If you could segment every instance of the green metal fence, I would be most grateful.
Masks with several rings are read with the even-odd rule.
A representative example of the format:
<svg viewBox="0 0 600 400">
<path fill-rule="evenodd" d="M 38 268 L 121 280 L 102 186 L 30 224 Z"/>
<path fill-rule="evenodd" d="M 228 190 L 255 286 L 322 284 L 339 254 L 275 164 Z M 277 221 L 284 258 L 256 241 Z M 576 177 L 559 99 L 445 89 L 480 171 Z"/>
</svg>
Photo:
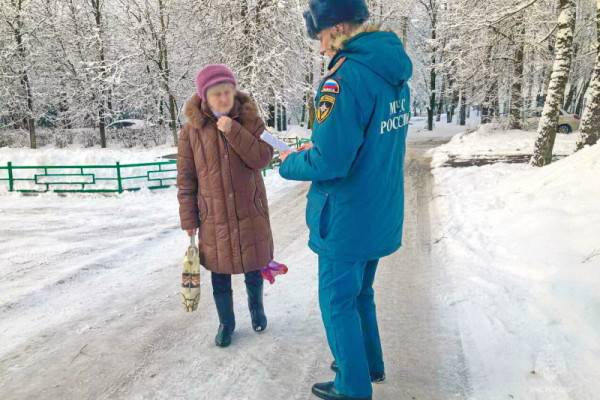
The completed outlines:
<svg viewBox="0 0 600 400">
<path fill-rule="evenodd" d="M 54 192 L 59 193 L 122 193 L 126 191 L 138 191 L 144 188 L 152 190 L 169 188 L 175 185 L 177 172 L 176 160 L 146 163 L 126 164 L 117 163 L 106 165 L 75 165 L 41 166 L 28 166 L 14 165 L 9 161 L 6 166 L 0 166 L 0 183 L 6 182 L 10 192 L 34 193 Z M 269 166 L 262 170 L 263 175 L 280 164 L 279 155 L 276 153 Z M 306 139 L 291 138 L 286 140 L 290 145 L 298 147 L 311 140 Z"/>
<path fill-rule="evenodd" d="M 174 185 L 176 178 L 176 160 L 171 161 L 130 164 L 122 164 L 118 162 L 111 165 L 68 165 L 46 166 L 28 166 L 14 165 L 9 161 L 6 166 L 0 166 L 0 181 L 8 182 L 9 192 L 40 193 L 52 191 L 58 193 L 121 193 L 125 191 L 138 191 L 144 188 L 153 190 L 167 188 Z"/>
</svg>

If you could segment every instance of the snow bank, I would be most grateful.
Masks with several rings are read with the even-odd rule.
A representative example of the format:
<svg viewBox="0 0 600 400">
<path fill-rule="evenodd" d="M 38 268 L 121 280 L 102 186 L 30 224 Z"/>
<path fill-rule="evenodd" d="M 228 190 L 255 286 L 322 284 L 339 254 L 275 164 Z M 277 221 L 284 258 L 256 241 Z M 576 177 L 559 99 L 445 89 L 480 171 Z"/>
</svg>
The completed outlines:
<svg viewBox="0 0 600 400">
<path fill-rule="evenodd" d="M 165 145 L 152 148 L 143 148 L 121 149 L 110 148 L 106 149 L 98 148 L 80 148 L 76 149 L 70 148 L 61 149 L 49 147 L 38 149 L 0 147 L 0 165 L 5 165 L 9 160 L 15 165 L 93 165 L 114 164 L 119 160 L 122 164 L 143 162 L 166 161 L 160 157 L 167 155 L 177 153 L 177 148 L 172 146 Z"/>
<path fill-rule="evenodd" d="M 482 167 L 433 169 L 438 189 L 435 202 L 440 221 L 436 234 L 438 242 L 435 253 L 441 264 L 446 266 L 456 288 L 453 298 L 448 299 L 449 306 L 458 307 L 465 351 L 473 380 L 474 398 L 496 399 L 505 398 L 586 399 L 596 398 L 600 388 L 600 367 L 597 361 L 600 355 L 600 183 L 600 144 L 540 169 L 521 164 L 498 164 Z M 507 140 L 487 138 L 485 131 L 461 138 L 468 151 L 485 148 L 488 143 L 502 144 L 504 149 L 523 149 L 530 139 L 520 138 L 516 143 L 511 140 L 521 134 L 513 131 L 501 136 Z"/>
<path fill-rule="evenodd" d="M 470 159 L 476 157 L 500 155 L 523 155 L 532 154 L 537 134 L 533 132 L 521 130 L 503 130 L 494 124 L 486 124 L 473 131 L 468 131 L 455 136 L 446 144 L 435 149 L 433 156 L 433 166 L 440 166 L 451 158 L 462 159 Z M 571 154 L 575 151 L 577 136 L 573 134 L 557 134 L 554 149 L 554 154 L 563 156 Z"/>
<path fill-rule="evenodd" d="M 451 123 L 446 122 L 446 114 L 442 115 L 441 121 L 434 123 L 433 131 L 429 131 L 427 128 L 427 117 L 415 117 L 411 118 L 409 131 L 408 134 L 408 140 L 412 142 L 419 141 L 425 141 L 433 139 L 447 139 L 459 134 L 463 134 L 467 132 L 476 129 L 479 124 L 479 120 L 473 112 L 473 117 L 466 121 L 466 125 L 462 126 L 456 123 L 451 122 Z"/>
<path fill-rule="evenodd" d="M 277 135 L 281 137 L 292 138 L 298 137 L 299 138 L 311 138 L 312 132 L 310 129 L 297 125 L 289 125 L 288 129 L 287 131 L 277 132 Z"/>
</svg>

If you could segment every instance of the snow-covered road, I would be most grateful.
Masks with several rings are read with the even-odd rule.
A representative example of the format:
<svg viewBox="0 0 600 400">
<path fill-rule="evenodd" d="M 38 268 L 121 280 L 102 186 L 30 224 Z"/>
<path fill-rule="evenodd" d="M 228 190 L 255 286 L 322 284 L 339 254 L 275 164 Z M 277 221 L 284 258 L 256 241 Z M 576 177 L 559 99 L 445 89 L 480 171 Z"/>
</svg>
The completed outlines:
<svg viewBox="0 0 600 400">
<path fill-rule="evenodd" d="M 188 239 L 179 229 L 174 191 L 153 194 L 127 194 L 124 199 L 76 196 L 5 197 L 0 212 L 2 227 L 0 235 L 0 368 L 0 391 L 2 399 L 205 399 L 209 400 L 310 399 L 310 384 L 331 378 L 328 368 L 330 357 L 320 319 L 316 288 L 316 256 L 306 248 L 307 234 L 304 219 L 306 184 L 284 185 L 271 195 L 271 217 L 275 238 L 277 259 L 290 265 L 290 272 L 265 290 L 269 329 L 259 336 L 251 330 L 242 279 L 233 279 L 238 326 L 232 347 L 218 350 L 212 342 L 218 324 L 212 299 L 208 273 L 203 273 L 203 292 L 199 312 L 189 314 L 183 313 L 177 297 L 181 258 Z M 450 291 L 444 270 L 431 262 L 430 212 L 431 188 L 429 161 L 422 156 L 433 143 L 412 144 L 407 160 L 405 245 L 401 251 L 382 261 L 376 285 L 378 305 L 388 377 L 386 383 L 375 386 L 375 399 L 459 399 L 468 397 L 469 383 L 452 307 L 444 301 Z"/>
</svg>

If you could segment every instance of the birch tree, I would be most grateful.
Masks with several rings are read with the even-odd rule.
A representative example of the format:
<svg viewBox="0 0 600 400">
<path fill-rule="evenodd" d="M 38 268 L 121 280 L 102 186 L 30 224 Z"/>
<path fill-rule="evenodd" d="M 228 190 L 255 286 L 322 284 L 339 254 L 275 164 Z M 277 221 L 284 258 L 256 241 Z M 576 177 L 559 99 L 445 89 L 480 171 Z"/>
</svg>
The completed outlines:
<svg viewBox="0 0 600 400">
<path fill-rule="evenodd" d="M 600 0 L 597 0 L 596 26 L 597 30 L 597 52 L 595 66 L 589 87 L 587 92 L 586 101 L 586 105 L 582 117 L 580 130 L 581 134 L 577 143 L 577 150 L 581 149 L 587 145 L 595 145 L 598 141 L 600 137 Z"/>
<path fill-rule="evenodd" d="M 558 26 L 555 47 L 556 54 L 548 89 L 548 93 L 545 101 L 541 119 L 539 123 L 533 156 L 530 162 L 531 165 L 540 167 L 551 163 L 552 159 L 552 153 L 555 140 L 560 111 L 563 101 L 571 63 L 573 37 L 576 13 L 576 5 L 574 0 L 559 0 L 559 9 Z"/>
</svg>

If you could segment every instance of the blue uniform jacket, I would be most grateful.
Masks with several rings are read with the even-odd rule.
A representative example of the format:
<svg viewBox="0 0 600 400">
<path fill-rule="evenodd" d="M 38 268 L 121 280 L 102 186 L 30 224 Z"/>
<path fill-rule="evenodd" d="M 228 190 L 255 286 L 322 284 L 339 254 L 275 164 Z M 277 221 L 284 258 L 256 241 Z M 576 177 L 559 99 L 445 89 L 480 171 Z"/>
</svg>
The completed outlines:
<svg viewBox="0 0 600 400">
<path fill-rule="evenodd" d="M 406 137 L 410 115 L 410 96 L 407 82 L 412 74 L 412 64 L 396 34 L 389 32 L 361 33 L 349 40 L 331 61 L 330 68 L 336 70 L 322 80 L 315 98 L 316 114 L 312 137 L 314 147 L 308 150 L 290 154 L 280 168 L 280 175 L 289 180 L 312 181 L 307 199 L 306 221 L 310 231 L 309 247 L 319 255 L 346 261 L 372 260 L 391 254 L 401 246 L 404 214 L 404 181 L 403 172 Z"/>
</svg>

